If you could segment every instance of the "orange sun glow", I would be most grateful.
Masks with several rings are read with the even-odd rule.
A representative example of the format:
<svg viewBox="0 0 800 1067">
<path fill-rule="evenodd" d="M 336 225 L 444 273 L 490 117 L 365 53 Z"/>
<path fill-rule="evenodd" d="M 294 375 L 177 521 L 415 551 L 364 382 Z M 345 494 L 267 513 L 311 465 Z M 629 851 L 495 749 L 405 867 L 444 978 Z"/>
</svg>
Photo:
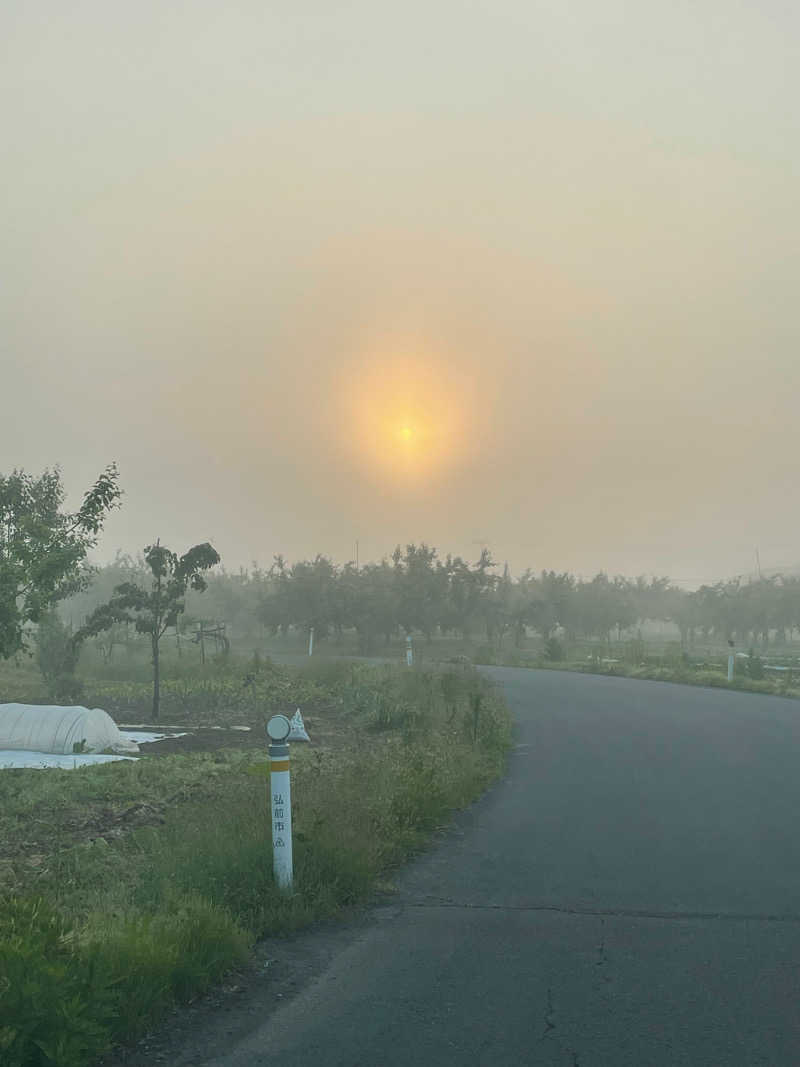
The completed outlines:
<svg viewBox="0 0 800 1067">
<path fill-rule="evenodd" d="M 349 392 L 347 425 L 353 430 L 347 446 L 356 464 L 384 482 L 388 479 L 394 484 L 418 485 L 434 482 L 464 456 L 466 438 L 464 432 L 468 404 L 463 389 L 457 389 L 443 361 L 410 356 L 401 352 L 381 357 L 373 356 L 367 362 L 368 370 L 361 368 L 352 375 L 357 385 Z"/>
</svg>

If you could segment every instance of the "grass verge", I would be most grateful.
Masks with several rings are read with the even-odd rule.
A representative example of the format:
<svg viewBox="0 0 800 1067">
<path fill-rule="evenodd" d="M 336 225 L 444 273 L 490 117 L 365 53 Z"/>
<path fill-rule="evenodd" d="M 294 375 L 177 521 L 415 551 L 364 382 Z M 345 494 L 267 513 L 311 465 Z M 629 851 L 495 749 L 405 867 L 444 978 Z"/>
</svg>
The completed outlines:
<svg viewBox="0 0 800 1067">
<path fill-rule="evenodd" d="M 245 960 L 256 938 L 296 928 L 364 898 L 380 874 L 409 857 L 451 812 L 479 795 L 502 771 L 510 742 L 510 718 L 494 690 L 473 671 L 416 672 L 339 663 L 320 668 L 308 682 L 327 694 L 340 724 L 341 747 L 294 746 L 292 787 L 296 889 L 281 895 L 272 881 L 267 762 L 241 751 L 158 757 L 68 771 L 6 771 L 0 781 L 0 1061 L 7 1067 L 85 1067 L 115 1044 L 132 1041 L 178 1004 L 208 988 L 229 969 Z M 137 811 L 128 822 L 98 817 Z"/>
<path fill-rule="evenodd" d="M 610 663 L 598 658 L 580 661 L 566 660 L 526 659 L 517 655 L 482 654 L 473 658 L 476 664 L 544 670 L 555 670 L 667 682 L 686 685 L 717 688 L 800 699 L 800 687 L 796 684 L 800 677 L 800 669 L 787 672 L 780 677 L 768 677 L 756 678 L 748 676 L 746 662 L 737 661 L 737 670 L 731 683 L 727 679 L 727 666 L 723 661 L 710 667 L 687 663 L 653 663 L 637 664 L 618 661 Z"/>
</svg>

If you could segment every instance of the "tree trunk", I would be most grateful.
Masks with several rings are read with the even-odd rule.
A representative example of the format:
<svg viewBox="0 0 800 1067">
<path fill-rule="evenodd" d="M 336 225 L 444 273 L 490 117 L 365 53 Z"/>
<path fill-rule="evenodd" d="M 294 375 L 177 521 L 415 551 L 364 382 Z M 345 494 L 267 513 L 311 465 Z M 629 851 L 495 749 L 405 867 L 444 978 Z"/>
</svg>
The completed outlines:
<svg viewBox="0 0 800 1067">
<path fill-rule="evenodd" d="M 159 652 L 159 639 L 154 635 L 151 639 L 152 647 L 153 675 L 153 691 L 152 714 L 152 722 L 157 724 L 158 720 L 160 699 L 160 675 Z"/>
</svg>

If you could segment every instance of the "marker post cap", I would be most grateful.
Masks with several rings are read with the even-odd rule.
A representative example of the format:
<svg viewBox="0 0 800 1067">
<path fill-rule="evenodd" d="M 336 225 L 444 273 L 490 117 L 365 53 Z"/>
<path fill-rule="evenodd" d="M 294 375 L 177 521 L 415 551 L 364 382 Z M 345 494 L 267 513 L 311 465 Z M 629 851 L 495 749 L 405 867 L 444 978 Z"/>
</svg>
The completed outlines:
<svg viewBox="0 0 800 1067">
<path fill-rule="evenodd" d="M 269 738 L 275 742 L 287 741 L 292 728 L 290 720 L 284 715 L 280 714 L 272 717 L 266 724 L 266 730 Z"/>
</svg>

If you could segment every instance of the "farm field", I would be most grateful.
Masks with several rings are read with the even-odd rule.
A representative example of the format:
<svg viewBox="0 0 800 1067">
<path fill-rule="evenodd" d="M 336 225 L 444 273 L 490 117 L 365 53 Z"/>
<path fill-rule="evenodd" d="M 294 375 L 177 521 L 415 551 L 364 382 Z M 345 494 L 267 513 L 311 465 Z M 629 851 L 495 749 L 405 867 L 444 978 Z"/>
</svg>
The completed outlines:
<svg viewBox="0 0 800 1067">
<path fill-rule="evenodd" d="M 423 844 L 430 832 L 501 773 L 510 736 L 508 716 L 494 689 L 472 670 L 413 672 L 389 666 L 341 663 L 314 667 L 314 675 L 265 663 L 257 674 L 237 668 L 218 673 L 216 689 L 204 688 L 196 713 L 188 702 L 169 725 L 187 728 L 185 736 L 142 746 L 142 758 L 67 771 L 8 770 L 0 774 L 0 979 L 12 993 L 0 1002 L 0 1051 L 8 1065 L 56 1064 L 77 1067 L 92 1063 L 114 1044 L 134 1041 L 172 1008 L 216 983 L 232 968 L 246 963 L 254 941 L 271 932 L 292 930 L 363 899 L 377 880 Z M 269 714 L 301 705 L 312 743 L 292 745 L 295 887 L 291 895 L 279 894 L 273 882 L 264 723 Z M 233 710 L 210 706 L 209 691 L 219 694 L 226 687 Z M 242 676 L 257 695 L 249 704 L 240 694 Z M 118 721 L 130 722 L 130 689 Z"/>
</svg>

